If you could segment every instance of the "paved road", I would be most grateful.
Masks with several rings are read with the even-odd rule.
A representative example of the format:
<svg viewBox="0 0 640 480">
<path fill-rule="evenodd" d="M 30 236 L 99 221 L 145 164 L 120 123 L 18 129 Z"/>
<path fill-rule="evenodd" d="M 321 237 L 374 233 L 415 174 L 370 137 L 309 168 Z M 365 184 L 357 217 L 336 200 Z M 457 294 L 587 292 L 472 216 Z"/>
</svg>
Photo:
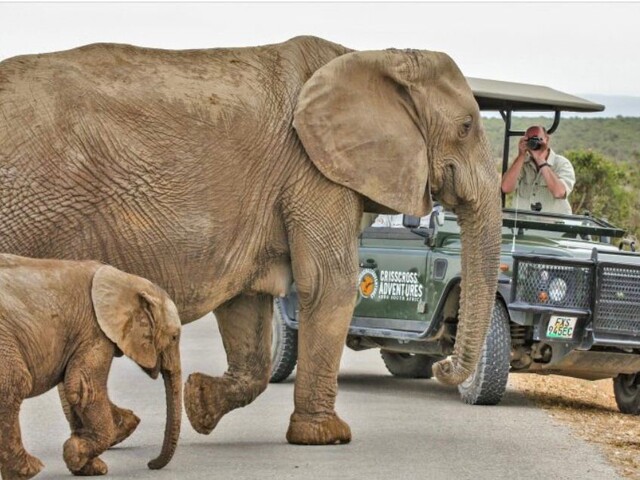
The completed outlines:
<svg viewBox="0 0 640 480">
<path fill-rule="evenodd" d="M 162 479 L 400 479 L 427 478 L 431 480 L 450 479 L 612 479 L 619 478 L 592 446 L 572 437 L 566 428 L 555 423 L 543 412 L 531 406 L 517 393 L 510 390 L 499 407 L 472 407 L 461 404 L 455 389 L 430 380 L 398 380 L 387 374 L 377 351 L 353 352 L 346 349 L 340 379 L 339 412 L 352 426 L 353 440 L 350 445 L 321 447 L 292 446 L 286 443 L 285 434 L 292 407 L 293 382 L 273 385 L 251 405 L 227 415 L 211 436 L 201 436 L 191 428 L 185 415 L 180 445 L 173 460 L 163 471 L 149 471 L 145 463 L 159 452 L 164 426 L 164 395 L 161 381 L 152 381 L 128 359 L 116 359 L 110 381 L 111 394 L 116 403 L 134 410 L 143 419 L 137 431 L 121 446 L 101 456 L 110 466 L 109 478 Z M 62 445 L 68 434 L 55 390 L 40 397 L 26 401 L 21 414 L 23 433 L 27 448 L 45 463 L 46 468 L 37 478 L 46 479 L 70 477 L 61 458 Z M 211 374 L 222 374 L 226 364 L 214 317 L 209 316 L 184 328 L 183 335 L 183 366 L 186 373 L 201 371 Z"/>
</svg>

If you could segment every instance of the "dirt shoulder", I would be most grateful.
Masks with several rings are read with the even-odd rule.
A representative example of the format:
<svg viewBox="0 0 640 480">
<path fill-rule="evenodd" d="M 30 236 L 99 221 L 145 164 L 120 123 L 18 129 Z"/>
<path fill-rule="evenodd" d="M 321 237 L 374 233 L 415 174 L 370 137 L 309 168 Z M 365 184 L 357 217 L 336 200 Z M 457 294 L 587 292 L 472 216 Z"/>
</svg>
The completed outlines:
<svg viewBox="0 0 640 480">
<path fill-rule="evenodd" d="M 570 426 L 576 435 L 589 442 L 597 444 L 609 462 L 626 478 L 640 480 L 640 417 L 619 413 L 615 401 L 611 380 L 589 381 L 552 375 L 548 376 L 520 374 L 512 374 L 509 379 L 511 384 L 523 393 L 537 405 L 547 410 L 552 417 Z"/>
</svg>

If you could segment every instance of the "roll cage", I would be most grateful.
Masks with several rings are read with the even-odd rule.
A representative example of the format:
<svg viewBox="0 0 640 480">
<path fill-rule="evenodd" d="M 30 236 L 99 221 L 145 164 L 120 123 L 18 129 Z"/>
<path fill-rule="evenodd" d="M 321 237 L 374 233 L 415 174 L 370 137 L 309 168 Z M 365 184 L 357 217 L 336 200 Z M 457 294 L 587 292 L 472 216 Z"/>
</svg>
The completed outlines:
<svg viewBox="0 0 640 480">
<path fill-rule="evenodd" d="M 554 112 L 554 117 L 552 123 L 547 129 L 547 133 L 553 133 L 559 125 L 562 111 L 587 113 L 603 111 L 605 107 L 600 104 L 544 86 L 467 77 L 468 82 L 481 111 L 498 111 L 505 123 L 502 165 L 502 175 L 508 169 L 510 138 L 514 136 L 522 136 L 525 132 L 512 129 L 512 116 L 514 112 Z M 505 194 L 502 193 L 502 206 L 505 207 Z"/>
</svg>

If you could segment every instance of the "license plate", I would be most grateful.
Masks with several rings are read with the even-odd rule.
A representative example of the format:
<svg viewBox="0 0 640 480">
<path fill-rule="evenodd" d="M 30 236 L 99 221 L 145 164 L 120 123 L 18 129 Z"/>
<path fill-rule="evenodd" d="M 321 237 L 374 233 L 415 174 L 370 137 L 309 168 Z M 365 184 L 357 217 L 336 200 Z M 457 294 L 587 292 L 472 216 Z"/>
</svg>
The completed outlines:
<svg viewBox="0 0 640 480">
<path fill-rule="evenodd" d="M 547 337 L 550 338 L 569 339 L 573 338 L 577 317 L 570 317 L 553 315 L 550 319 L 547 330 Z"/>
</svg>

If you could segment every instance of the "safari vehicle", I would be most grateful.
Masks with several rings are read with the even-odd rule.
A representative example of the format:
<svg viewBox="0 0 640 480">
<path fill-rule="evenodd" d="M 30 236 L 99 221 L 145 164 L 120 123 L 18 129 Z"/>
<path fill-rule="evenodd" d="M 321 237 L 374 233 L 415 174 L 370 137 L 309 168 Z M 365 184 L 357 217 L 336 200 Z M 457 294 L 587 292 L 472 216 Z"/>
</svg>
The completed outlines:
<svg viewBox="0 0 640 480">
<path fill-rule="evenodd" d="M 470 404 L 497 404 L 504 394 L 509 373 L 557 374 L 587 379 L 613 378 L 616 401 L 622 413 L 640 414 L 640 258 L 633 243 L 621 240 L 626 232 L 602 220 L 586 215 L 565 215 L 504 208 L 503 213 L 503 236 L 499 282 L 491 323 L 479 364 L 471 377 L 458 387 L 462 400 Z M 461 249 L 460 232 L 455 215 L 437 207 L 431 215 L 428 228 L 419 227 L 419 222 L 405 216 L 405 228 L 365 228 L 359 239 L 360 270 L 357 301 L 346 344 L 353 350 L 378 348 L 389 372 L 398 377 L 430 378 L 432 363 L 452 353 L 455 340 L 460 293 Z M 531 111 L 553 111 L 555 115 L 550 133 L 559 126 L 561 111 L 587 112 L 604 110 L 604 106 L 545 87 L 477 79 L 468 79 L 481 110 L 498 110 L 505 122 L 503 172 L 507 169 L 510 137 L 525 134 L 511 129 L 512 112 Z M 296 361 L 297 298 L 294 288 L 290 295 L 275 301 L 272 382 L 282 381 L 292 372 Z"/>
</svg>

